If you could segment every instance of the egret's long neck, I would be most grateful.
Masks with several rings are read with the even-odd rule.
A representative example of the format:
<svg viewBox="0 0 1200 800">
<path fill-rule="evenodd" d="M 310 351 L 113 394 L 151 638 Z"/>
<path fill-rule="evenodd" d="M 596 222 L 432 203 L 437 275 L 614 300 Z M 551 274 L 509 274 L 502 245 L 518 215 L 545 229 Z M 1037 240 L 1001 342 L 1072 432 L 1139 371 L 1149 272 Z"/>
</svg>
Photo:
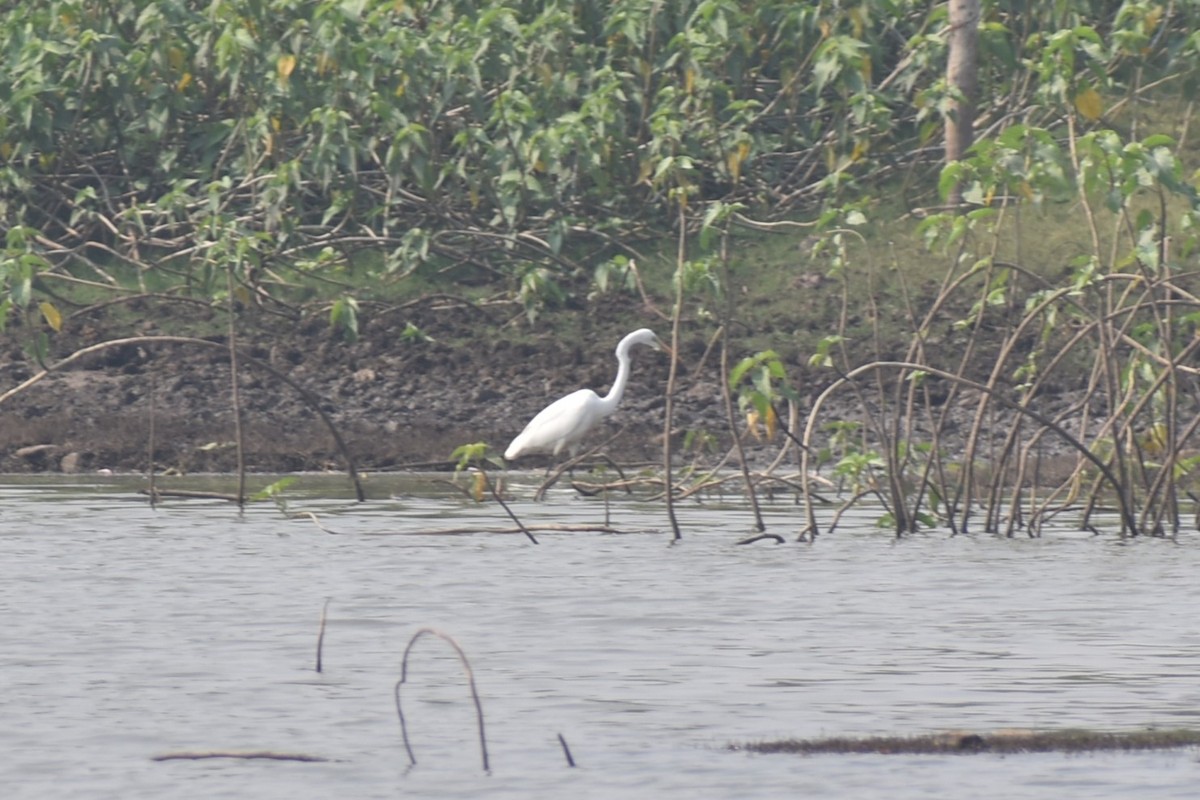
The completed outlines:
<svg viewBox="0 0 1200 800">
<path fill-rule="evenodd" d="M 629 347 L 623 342 L 618 347 L 616 353 L 619 364 L 618 373 L 609 391 L 600 401 L 602 415 L 607 415 L 612 413 L 621 401 L 630 373 L 630 366 Z"/>
</svg>

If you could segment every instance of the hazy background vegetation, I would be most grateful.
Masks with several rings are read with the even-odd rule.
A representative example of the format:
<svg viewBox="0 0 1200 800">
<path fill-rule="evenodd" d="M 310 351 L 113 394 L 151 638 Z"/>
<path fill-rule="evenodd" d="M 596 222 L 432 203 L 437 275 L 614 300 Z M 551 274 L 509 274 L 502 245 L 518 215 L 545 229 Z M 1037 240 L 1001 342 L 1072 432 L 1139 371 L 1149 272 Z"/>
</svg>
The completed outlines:
<svg viewBox="0 0 1200 800">
<path fill-rule="evenodd" d="M 936 206 L 943 123 L 955 96 L 945 81 L 946 4 L 926 2 L 456 2 L 264 0 L 51 2 L 10 3 L 1 20 L 5 80 L 0 92 L 0 186 L 7 243 L 2 263 L 6 317 L 70 281 L 90 280 L 114 290 L 180 292 L 206 299 L 225 291 L 225 270 L 265 301 L 305 301 L 283 290 L 304 275 L 316 296 L 330 302 L 412 284 L 464 292 L 482 285 L 520 297 L 531 316 L 594 280 L 613 288 L 632 246 L 664 239 L 682 222 L 694 231 L 723 202 L 760 221 L 806 220 L 816 236 L 834 226 L 884 224 L 889 241 L 969 226 L 964 219 L 923 222 L 906 216 L 912 208 Z M 1193 194 L 1188 130 L 1198 67 L 1200 4 L 1193 2 L 982 2 L 976 148 L 949 176 L 963 180 L 970 207 L 1046 209 L 1088 192 L 1112 215 L 1144 195 Z M 1146 249 L 1160 220 L 1145 219 L 1125 232 Z M 1108 265 L 1114 255 L 1105 225 L 1101 254 Z M 1079 207 L 1064 225 L 1089 226 Z M 1082 253 L 1056 252 L 1061 267 Z"/>
</svg>

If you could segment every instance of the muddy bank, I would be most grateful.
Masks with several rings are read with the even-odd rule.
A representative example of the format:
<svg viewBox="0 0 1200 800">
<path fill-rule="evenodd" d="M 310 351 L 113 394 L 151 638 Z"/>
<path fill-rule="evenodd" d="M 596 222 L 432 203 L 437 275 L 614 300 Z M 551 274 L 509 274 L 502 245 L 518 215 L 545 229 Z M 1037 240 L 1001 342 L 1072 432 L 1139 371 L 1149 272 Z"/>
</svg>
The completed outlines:
<svg viewBox="0 0 1200 800">
<path fill-rule="evenodd" d="M 245 312 L 237 325 L 238 350 L 250 357 L 239 369 L 246 468 L 262 472 L 342 470 L 346 465 L 318 409 L 336 426 L 361 470 L 444 468 L 457 446 L 485 440 L 498 454 L 533 415 L 553 399 L 583 386 L 606 392 L 616 372 L 614 345 L 627 330 L 648 325 L 666 336 L 669 325 L 649 310 L 594 307 L 571 317 L 570 333 L 555 334 L 514 320 L 517 309 L 510 305 L 484 309 L 435 300 L 400 312 L 364 313 L 359 339 L 352 343 L 330 329 L 326 316 L 291 319 L 257 310 Z M 185 472 L 222 472 L 236 469 L 234 422 L 228 351 L 215 346 L 129 344 L 96 352 L 0 403 L 0 472 L 146 471 L 152 439 L 155 468 Z M 673 428 L 681 461 L 715 461 L 730 445 L 716 353 L 709 349 L 706 329 L 683 333 Z M 622 463 L 661 461 L 665 393 L 669 362 L 666 354 L 639 348 L 621 409 L 588 438 L 589 445 L 611 440 L 606 454 Z M 131 310 L 146 320 L 170 320 L 170 332 L 151 322 L 126 322 L 102 309 L 69 317 L 62 333 L 53 337 L 49 364 L 82 348 L 124 337 L 186 333 L 222 346 L 229 342 L 224 318 L 201 307 L 179 303 L 165 307 L 144 302 Z M 0 394 L 41 370 L 24 346 L 29 331 L 10 327 L 0 358 Z M 812 400 L 833 376 L 827 371 L 813 376 L 798 353 L 786 356 L 790 378 L 802 387 L 801 424 Z M 975 412 L 977 394 L 965 393 L 949 402 L 947 432 L 965 436 Z M 863 419 L 862 406 L 850 391 L 825 406 L 822 420 Z M 744 436 L 749 461 L 760 466 L 774 460 L 784 442 L 779 434 L 768 444 Z M 1079 400 L 1080 389 L 1046 396 L 1040 410 L 1051 415 Z M 1066 469 L 1073 463 L 1063 442 L 1047 436 L 1040 447 Z M 990 420 L 995 442 L 1006 431 L 1011 415 Z M 692 451 L 685 450 L 687 431 L 704 431 L 708 437 L 691 437 Z M 530 456 L 521 466 L 542 467 L 547 459 Z M 429 338 L 413 338 L 409 322 Z"/>
<path fill-rule="evenodd" d="M 238 349 L 253 358 L 240 367 L 240 395 L 247 468 L 258 471 L 341 470 L 345 464 L 317 408 L 329 416 L 362 469 L 386 470 L 445 464 L 456 446 L 484 440 L 499 452 L 538 410 L 560 395 L 585 385 L 604 392 L 617 370 L 612 348 L 626 327 L 595 322 L 572 343 L 482 320 L 472 308 L 431 308 L 404 315 L 366 316 L 358 342 L 349 342 L 329 329 L 326 318 L 295 320 L 252 314 L 238 324 Z M 152 437 L 156 467 L 187 472 L 234 470 L 234 419 L 228 354 L 223 349 L 170 344 L 125 346 L 103 350 L 51 375 L 0 404 L 0 472 L 146 470 Z M 636 461 L 660 458 L 667 355 L 644 350 L 635 354 L 633 373 L 620 411 L 588 440 L 598 443 L 618 433 L 608 450 L 617 460 Z M 55 339 L 48 363 L 88 346 L 122 337 L 164 334 L 153 324 L 120 325 L 96 316 L 72 320 Z M 685 376 L 679 398 L 680 424 L 721 426 L 719 385 L 705 371 Z M 10 390 L 41 369 L 21 345 L 25 330 L 10 330 L 0 361 L 0 392 Z M 219 318 L 185 308 L 173 308 L 172 328 L 217 343 L 229 342 Z M 408 322 L 416 323 L 431 341 L 412 340 L 403 335 Z M 273 375 L 284 374 L 303 390 L 302 394 Z M 643 323 L 667 330 L 660 319 L 649 317 Z M 162 310 L 146 308 L 149 318 L 160 319 Z M 698 360 L 694 346 L 684 352 Z"/>
</svg>

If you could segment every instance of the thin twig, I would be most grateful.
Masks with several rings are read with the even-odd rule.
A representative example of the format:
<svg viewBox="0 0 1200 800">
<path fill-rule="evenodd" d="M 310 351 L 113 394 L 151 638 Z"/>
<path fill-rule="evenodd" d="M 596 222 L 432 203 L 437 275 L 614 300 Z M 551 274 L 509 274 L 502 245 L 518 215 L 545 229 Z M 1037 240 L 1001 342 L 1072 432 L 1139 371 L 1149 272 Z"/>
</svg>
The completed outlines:
<svg viewBox="0 0 1200 800">
<path fill-rule="evenodd" d="M 538 541 L 529 530 L 521 521 L 504 500 L 494 484 L 487 476 L 486 471 L 476 465 L 472 465 L 482 477 L 494 499 L 498 502 L 510 518 L 533 544 L 538 544 Z"/>
<path fill-rule="evenodd" d="M 285 515 L 290 519 L 307 519 L 310 521 L 323 532 L 333 535 L 339 535 L 339 532 L 331 529 L 322 524 L 316 514 L 310 511 L 301 511 L 297 512 L 291 512 Z"/>
<path fill-rule="evenodd" d="M 157 391 L 157 371 L 152 367 L 150 371 L 150 385 L 148 433 L 148 472 L 147 477 L 149 489 L 149 500 L 152 508 L 156 505 L 157 497 L 155 482 L 155 454 L 156 444 L 155 437 L 156 433 L 155 426 Z"/>
<path fill-rule="evenodd" d="M 430 635 L 440 638 L 451 646 L 457 654 L 465 672 L 473 703 L 476 711 L 483 769 L 486 773 L 490 771 L 482 708 L 477 691 L 472 668 L 463 650 L 451 636 L 432 628 L 422 628 L 411 637 L 402 657 L 401 676 L 394 688 L 395 701 L 404 744 L 411 765 L 416 765 L 416 760 L 412 749 L 402 708 L 401 687 L 407 680 L 409 654 L 418 640 L 423 636 Z"/>
<path fill-rule="evenodd" d="M 557 737 L 562 749 L 567 762 L 568 766 L 572 768 L 576 767 L 576 763 L 573 758 L 567 743 L 562 733 L 558 733 Z"/>
<path fill-rule="evenodd" d="M 325 635 L 327 618 L 327 612 L 331 598 L 326 598 L 322 610 L 319 622 L 319 629 L 316 646 L 316 658 L 315 671 L 320 674 L 323 668 L 322 664 L 323 644 Z"/>
<path fill-rule="evenodd" d="M 674 492 L 672 472 L 672 428 L 674 408 L 674 394 L 679 363 L 680 329 L 683 301 L 683 271 L 686 253 L 687 231 L 685 205 L 680 201 L 679 218 L 679 233 L 677 251 L 675 301 L 671 316 L 671 343 L 670 364 L 665 397 L 663 443 L 664 499 L 668 520 L 673 532 L 673 542 L 679 542 L 682 537 L 674 506 Z"/>
<path fill-rule="evenodd" d="M 239 507 L 244 507 L 246 474 L 245 469 L 245 448 L 238 369 L 236 327 L 236 310 L 234 302 L 234 285 L 232 267 L 227 272 L 228 302 L 228 345 L 231 374 L 231 397 L 234 419 L 238 481 L 237 500 Z"/>
<path fill-rule="evenodd" d="M 543 482 L 535 493 L 534 499 L 537 503 L 543 500 L 546 491 L 558 481 L 564 472 L 571 470 L 580 463 L 595 456 L 607 447 L 625 432 L 627 426 L 622 428 L 602 443 L 580 455 L 572 457 L 558 466 Z M 612 464 L 612 460 L 605 456 L 605 460 Z"/>
</svg>

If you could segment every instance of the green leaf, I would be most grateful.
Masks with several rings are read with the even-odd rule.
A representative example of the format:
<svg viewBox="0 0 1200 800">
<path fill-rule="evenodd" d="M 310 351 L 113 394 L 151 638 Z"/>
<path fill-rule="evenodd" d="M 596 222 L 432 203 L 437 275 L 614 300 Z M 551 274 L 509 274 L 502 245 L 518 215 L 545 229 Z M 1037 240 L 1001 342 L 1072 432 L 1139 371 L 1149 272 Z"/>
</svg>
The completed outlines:
<svg viewBox="0 0 1200 800">
<path fill-rule="evenodd" d="M 19 307 L 24 308 L 28 306 L 32 298 L 32 281 L 31 277 L 26 276 L 15 281 L 11 288 L 10 293 L 13 303 Z"/>
<path fill-rule="evenodd" d="M 257 501 L 274 498 L 279 495 L 297 480 L 296 476 L 285 476 L 267 486 L 258 492 L 252 495 L 249 499 L 253 501 Z"/>
<path fill-rule="evenodd" d="M 359 332 L 358 323 L 358 303 L 353 297 L 346 296 L 335 301 L 331 307 L 330 318 L 331 327 L 341 332 L 351 342 L 357 341 Z"/>
<path fill-rule="evenodd" d="M 965 168 L 961 162 L 951 162 L 943 167 L 940 173 L 938 183 L 938 194 L 943 201 L 948 199 L 952 191 L 961 181 L 965 173 Z"/>
<path fill-rule="evenodd" d="M 459 472 L 471 465 L 484 461 L 488 452 L 488 445 L 483 441 L 458 446 L 451 454 L 450 459 L 456 462 L 455 473 Z"/>
</svg>

